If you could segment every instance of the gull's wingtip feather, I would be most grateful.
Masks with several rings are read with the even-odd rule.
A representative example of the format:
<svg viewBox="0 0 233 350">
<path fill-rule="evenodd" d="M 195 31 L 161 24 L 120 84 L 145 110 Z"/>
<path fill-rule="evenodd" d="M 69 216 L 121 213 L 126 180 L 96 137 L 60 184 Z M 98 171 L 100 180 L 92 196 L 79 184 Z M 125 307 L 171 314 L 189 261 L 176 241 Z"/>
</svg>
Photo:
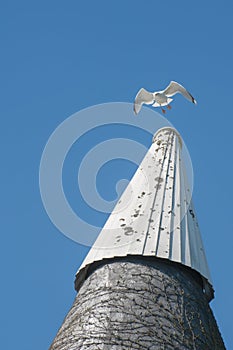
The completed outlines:
<svg viewBox="0 0 233 350">
<path fill-rule="evenodd" d="M 139 104 L 135 103 L 134 104 L 133 109 L 135 116 L 137 116 L 141 109 L 141 106 Z"/>
</svg>

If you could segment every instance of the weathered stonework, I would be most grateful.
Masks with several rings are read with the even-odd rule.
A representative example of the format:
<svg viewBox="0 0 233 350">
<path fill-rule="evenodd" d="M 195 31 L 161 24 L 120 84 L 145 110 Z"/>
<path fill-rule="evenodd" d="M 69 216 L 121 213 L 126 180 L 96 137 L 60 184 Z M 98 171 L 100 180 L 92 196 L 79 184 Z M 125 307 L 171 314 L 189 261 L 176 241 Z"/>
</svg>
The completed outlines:
<svg viewBox="0 0 233 350">
<path fill-rule="evenodd" d="M 102 265 L 96 268 L 83 283 L 71 309 L 49 350 L 103 350 L 137 350 L 221 350 L 225 348 L 214 317 L 208 303 L 206 296 L 203 292 L 201 279 L 198 274 L 190 269 L 157 259 L 153 260 L 126 258 Z"/>
</svg>

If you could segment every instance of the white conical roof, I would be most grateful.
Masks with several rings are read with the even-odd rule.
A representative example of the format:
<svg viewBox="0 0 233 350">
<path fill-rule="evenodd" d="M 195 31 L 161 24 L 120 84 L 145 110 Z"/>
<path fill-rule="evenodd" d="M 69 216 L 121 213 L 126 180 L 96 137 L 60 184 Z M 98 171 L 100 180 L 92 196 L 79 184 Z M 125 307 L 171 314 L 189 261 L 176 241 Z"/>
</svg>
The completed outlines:
<svg viewBox="0 0 233 350">
<path fill-rule="evenodd" d="M 197 271 L 212 286 L 211 279 L 199 229 L 191 198 L 191 191 L 188 186 L 185 167 L 182 158 L 182 139 L 176 130 L 170 127 L 166 127 L 159 130 L 154 136 L 152 145 L 106 223 L 77 273 L 76 282 L 77 288 L 85 277 L 86 271 L 90 264 L 105 259 L 132 255 L 161 258 L 183 264 Z"/>
</svg>

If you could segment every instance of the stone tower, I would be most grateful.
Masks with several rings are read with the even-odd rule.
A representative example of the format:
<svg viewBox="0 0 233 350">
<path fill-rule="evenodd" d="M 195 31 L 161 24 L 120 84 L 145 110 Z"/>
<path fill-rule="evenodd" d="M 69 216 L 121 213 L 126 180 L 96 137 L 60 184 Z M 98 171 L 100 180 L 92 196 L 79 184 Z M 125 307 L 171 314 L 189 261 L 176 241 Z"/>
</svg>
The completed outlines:
<svg viewBox="0 0 233 350">
<path fill-rule="evenodd" d="M 170 350 L 221 350 L 225 347 L 209 304 L 214 296 L 214 292 L 196 217 L 191 198 L 191 192 L 187 182 L 186 172 L 182 158 L 182 139 L 175 129 L 168 127 L 161 129 L 155 134 L 152 145 L 99 235 L 93 246 L 77 272 L 75 286 L 78 293 L 73 305 L 51 345 L 50 350 L 104 349 L 121 350 L 131 349 Z"/>
</svg>

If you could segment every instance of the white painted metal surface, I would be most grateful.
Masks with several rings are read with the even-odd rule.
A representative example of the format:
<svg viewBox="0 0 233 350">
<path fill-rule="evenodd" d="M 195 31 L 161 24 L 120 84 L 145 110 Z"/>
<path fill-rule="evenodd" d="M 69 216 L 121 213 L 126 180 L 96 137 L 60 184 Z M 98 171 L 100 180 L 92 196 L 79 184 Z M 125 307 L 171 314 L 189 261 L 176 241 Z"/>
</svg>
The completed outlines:
<svg viewBox="0 0 233 350">
<path fill-rule="evenodd" d="M 174 128 L 166 127 L 161 129 L 155 134 L 152 145 L 135 174 L 103 228 L 77 273 L 77 280 L 82 281 L 87 267 L 94 262 L 100 261 L 103 259 L 133 255 L 156 257 L 170 260 L 187 266 L 197 271 L 212 285 L 209 271 L 195 213 L 191 199 L 191 192 L 187 184 L 186 175 L 182 159 L 182 141 L 180 136 Z"/>
</svg>

